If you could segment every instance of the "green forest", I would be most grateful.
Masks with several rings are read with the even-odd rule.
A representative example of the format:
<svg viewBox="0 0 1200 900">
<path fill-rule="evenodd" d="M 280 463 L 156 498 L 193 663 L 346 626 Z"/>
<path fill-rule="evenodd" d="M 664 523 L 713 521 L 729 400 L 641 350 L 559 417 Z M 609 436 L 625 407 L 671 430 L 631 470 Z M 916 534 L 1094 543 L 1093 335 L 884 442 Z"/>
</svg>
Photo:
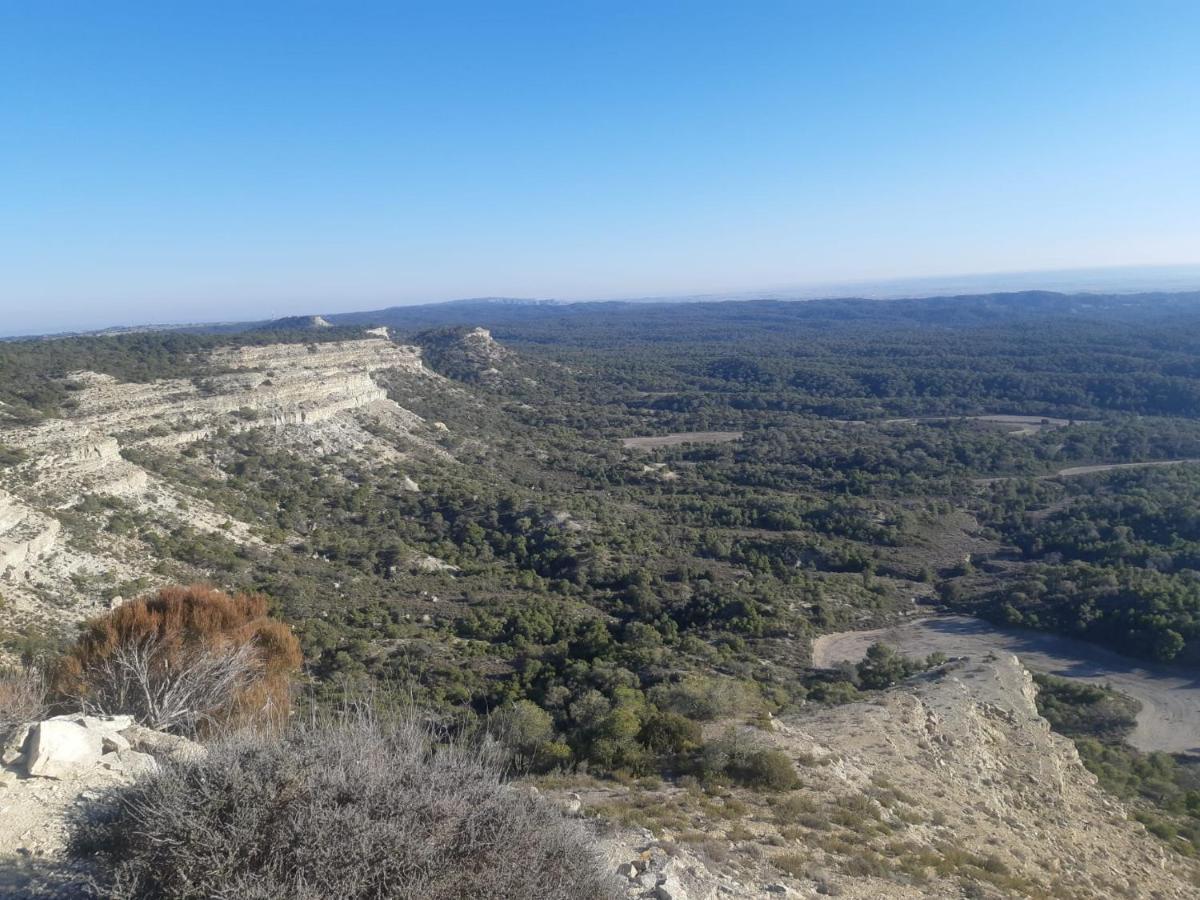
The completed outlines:
<svg viewBox="0 0 1200 900">
<path fill-rule="evenodd" d="M 341 326 L 320 332 L 158 333 L 0 343 L 0 401 L 15 424 L 71 410 L 71 372 L 87 368 L 131 380 L 204 376 L 203 350 L 232 343 L 340 339 L 386 323 L 399 341 L 419 343 L 446 381 L 379 374 L 394 400 L 429 420 L 446 423 L 451 461 L 409 453 L 403 465 L 379 465 L 348 455 L 316 458 L 263 444 L 254 431 L 214 435 L 179 452 L 126 450 L 128 458 L 256 528 L 254 546 L 152 520 L 119 498 L 96 498 L 67 513 L 81 534 L 135 536 L 163 561 L 154 577 L 202 572 L 224 586 L 265 592 L 300 637 L 316 694 L 333 698 L 365 682 L 405 691 L 452 716 L 503 717 L 527 767 L 585 766 L 602 772 L 705 771 L 711 777 L 753 777 L 742 763 L 714 763 L 699 744 L 700 725 L 736 711 L 767 715 L 813 703 L 840 703 L 920 671 L 927 663 L 885 655 L 833 671 L 810 669 L 809 644 L 817 634 L 881 625 L 918 612 L 965 611 L 1002 623 L 1075 635 L 1153 660 L 1189 664 L 1200 658 L 1200 464 L 1200 351 L 1200 299 L 1175 296 L 1140 315 L 1126 299 L 1011 295 L 943 301 L 577 305 L 454 304 L 332 318 Z M 487 369 L 459 344 L 468 326 L 487 325 L 505 352 Z M 1151 463 L 1176 464 L 1070 474 L 1071 468 Z M 646 439 L 696 432 L 722 435 L 655 443 Z M 40 637 L 10 633 L 9 645 L 32 647 Z M 405 436 L 379 433 L 404 448 Z M 105 586 L 136 593 L 136 583 Z"/>
</svg>

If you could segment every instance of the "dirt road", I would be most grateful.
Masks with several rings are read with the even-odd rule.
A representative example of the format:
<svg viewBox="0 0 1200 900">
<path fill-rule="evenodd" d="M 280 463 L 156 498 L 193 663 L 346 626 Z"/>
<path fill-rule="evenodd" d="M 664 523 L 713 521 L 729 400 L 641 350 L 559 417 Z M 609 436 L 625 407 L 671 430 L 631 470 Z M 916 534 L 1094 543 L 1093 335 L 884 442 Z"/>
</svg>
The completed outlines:
<svg viewBox="0 0 1200 900">
<path fill-rule="evenodd" d="M 1195 459 L 1177 459 L 1170 460 L 1116 464 L 1108 464 L 1063 468 L 1050 477 L 1071 477 L 1121 469 L 1133 468 L 1171 466 L 1198 461 Z"/>
<path fill-rule="evenodd" d="M 1035 435 L 1044 430 L 1060 428 L 1073 424 L 1090 424 L 1089 420 L 1073 420 L 1051 417 L 1003 414 L 989 414 L 985 415 L 924 417 L 885 419 L 882 424 L 908 424 L 926 422 L 945 422 L 968 420 L 1002 425 L 1009 428 L 1008 434 L 1015 436 L 1024 436 Z"/>
<path fill-rule="evenodd" d="M 741 439 L 744 433 L 740 431 L 723 432 L 698 432 L 676 433 L 666 435 L 622 438 L 622 445 L 627 449 L 651 449 L 659 447 L 673 446 L 688 443 L 716 443 L 727 442 Z"/>
<path fill-rule="evenodd" d="M 889 628 L 858 632 L 844 632 L 822 636 L 813 643 L 813 664 L 823 668 L 842 660 L 859 661 L 869 645 L 880 640 L 913 657 L 940 651 L 949 656 L 978 656 L 991 651 L 1017 654 L 1027 669 L 1093 683 L 1107 684 L 1143 704 L 1129 742 L 1141 750 L 1200 754 L 1200 673 L 1134 660 L 1086 642 L 1028 630 L 999 628 L 979 619 L 963 616 L 921 618 Z"/>
<path fill-rule="evenodd" d="M 1190 463 L 1200 462 L 1200 459 L 1192 458 L 1115 464 L 1102 464 L 1070 467 L 1064 468 L 1050 474 L 1031 476 L 1019 475 L 983 477 L 972 479 L 977 484 L 987 484 L 1024 478 L 1033 478 L 1033 480 L 1050 480 L 1062 477 L 1072 477 L 1125 469 L 1172 466 Z"/>
</svg>

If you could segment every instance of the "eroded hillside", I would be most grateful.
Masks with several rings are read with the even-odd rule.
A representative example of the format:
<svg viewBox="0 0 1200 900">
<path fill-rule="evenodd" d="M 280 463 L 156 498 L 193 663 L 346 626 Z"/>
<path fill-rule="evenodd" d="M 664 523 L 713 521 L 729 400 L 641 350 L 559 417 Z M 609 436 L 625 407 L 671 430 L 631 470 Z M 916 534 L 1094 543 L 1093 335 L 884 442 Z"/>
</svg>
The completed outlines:
<svg viewBox="0 0 1200 900">
<path fill-rule="evenodd" d="M 159 563 L 134 534 L 91 539 L 80 526 L 85 510 L 115 497 L 162 525 L 181 524 L 200 531 L 217 532 L 238 543 L 258 542 L 261 523 L 236 520 L 193 490 L 185 489 L 135 463 L 141 454 L 180 454 L 196 443 L 253 431 L 263 433 L 263 443 L 294 440 L 352 448 L 366 460 L 376 457 L 397 461 L 396 441 L 376 439 L 369 428 L 410 435 L 417 441 L 436 436 L 433 427 L 389 398 L 374 376 L 381 372 L 412 379 L 436 378 L 422 363 L 419 350 L 376 335 L 366 339 L 316 344 L 283 344 L 215 350 L 190 379 L 130 383 L 92 372 L 77 372 L 69 378 L 72 400 L 70 413 L 29 426 L 4 428 L 1 442 L 21 460 L 3 470 L 0 488 L 0 593 L 6 598 L 6 624 L 83 618 L 115 600 L 113 595 L 88 584 L 99 575 L 108 586 L 145 578 Z"/>
<path fill-rule="evenodd" d="M 614 859 L 636 863 L 630 874 L 630 896 L 649 896 L 668 876 L 677 887 L 670 897 L 762 896 L 837 896 L 867 900 L 883 898 L 1192 898 L 1200 891 L 1200 869 L 1159 843 L 1083 766 L 1072 742 L 1054 733 L 1036 709 L 1034 680 L 1013 655 L 1000 655 L 953 662 L 869 700 L 777 719 L 765 728 L 742 727 L 738 740 L 782 751 L 795 765 L 801 780 L 796 790 L 768 797 L 744 790 L 709 793 L 667 785 L 653 792 L 601 784 L 581 795 L 585 804 L 606 815 L 642 823 L 658 837 L 626 835 L 614 842 Z M 641 859 L 652 860 L 656 878 L 641 876 Z"/>
</svg>

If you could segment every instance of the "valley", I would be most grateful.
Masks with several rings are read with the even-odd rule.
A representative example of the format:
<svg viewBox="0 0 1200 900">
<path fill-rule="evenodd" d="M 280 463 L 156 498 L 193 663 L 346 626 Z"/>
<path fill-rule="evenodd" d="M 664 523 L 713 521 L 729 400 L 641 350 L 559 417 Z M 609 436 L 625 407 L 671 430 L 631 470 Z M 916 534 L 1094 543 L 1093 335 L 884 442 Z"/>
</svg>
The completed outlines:
<svg viewBox="0 0 1200 900">
<path fill-rule="evenodd" d="M 1054 827 L 1061 857 L 1084 807 L 1103 809 L 1109 841 L 1168 856 L 1170 896 L 1185 896 L 1191 855 L 1200 849 L 1200 807 L 1189 806 L 1200 734 L 1194 672 L 1200 651 L 1200 410 L 1191 370 L 1200 306 L 1129 326 L 1122 301 L 1085 327 L 1055 299 L 974 298 L 939 313 L 939 329 L 924 327 L 925 308 L 861 303 L 754 304 L 524 311 L 510 304 L 383 312 L 358 325 L 333 316 L 216 335 L 153 333 L 0 344 L 0 651 L 11 665 L 51 658 L 85 622 L 165 585 L 195 582 L 263 594 L 302 648 L 305 701 L 326 709 L 361 690 L 408 698 L 449 733 L 486 731 L 505 747 L 517 776 L 614 832 L 619 854 L 672 845 L 697 892 L 778 883 L 797 893 L 836 883 L 846 896 L 937 896 L 966 881 L 998 896 L 1102 897 L 1142 876 L 1105 870 L 1098 854 L 1079 877 L 1045 873 L 1021 858 L 1035 852 L 1012 833 L 989 849 L 982 822 L 1027 821 L 1030 797 L 1076 785 Z M 1076 724 L 1068 738 L 1046 732 L 1021 665 L 1084 685 L 1109 685 L 1142 704 L 1134 719 L 1096 717 L 1117 702 L 1054 688 L 1055 715 Z M 953 770 L 953 788 L 922 812 L 890 795 L 888 746 L 906 746 L 912 760 L 899 776 L 915 785 Z M 1031 772 L 1028 795 L 1012 773 L 1029 768 L 1018 746 L 1059 761 Z M 1122 364 L 1094 373 L 1117 331 L 1127 339 Z M 1036 319 L 1039 335 L 1017 359 L 1004 349 Z M 1012 320 L 979 327 L 974 313 L 985 307 Z M 950 831 L 982 842 L 957 856 Z M 996 804 L 959 815 L 982 791 Z"/>
</svg>

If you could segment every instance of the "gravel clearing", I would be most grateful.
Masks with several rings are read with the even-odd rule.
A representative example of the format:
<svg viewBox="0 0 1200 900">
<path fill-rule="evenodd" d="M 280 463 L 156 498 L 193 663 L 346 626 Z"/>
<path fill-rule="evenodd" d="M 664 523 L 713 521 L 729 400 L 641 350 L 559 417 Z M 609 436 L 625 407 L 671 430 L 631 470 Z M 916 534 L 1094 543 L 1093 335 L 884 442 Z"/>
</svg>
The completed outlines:
<svg viewBox="0 0 1200 900">
<path fill-rule="evenodd" d="M 1031 670 L 1092 683 L 1106 684 L 1142 703 L 1135 730 L 1127 740 L 1140 750 L 1200 755 L 1200 674 L 1181 668 L 1138 661 L 1081 640 L 1021 629 L 1000 628 L 978 618 L 961 616 L 919 618 L 890 628 L 823 635 L 813 642 L 813 666 L 828 667 L 841 660 L 859 661 L 872 643 L 882 641 L 913 657 L 940 651 L 949 656 L 982 656 L 990 651 L 1014 653 Z"/>
</svg>

